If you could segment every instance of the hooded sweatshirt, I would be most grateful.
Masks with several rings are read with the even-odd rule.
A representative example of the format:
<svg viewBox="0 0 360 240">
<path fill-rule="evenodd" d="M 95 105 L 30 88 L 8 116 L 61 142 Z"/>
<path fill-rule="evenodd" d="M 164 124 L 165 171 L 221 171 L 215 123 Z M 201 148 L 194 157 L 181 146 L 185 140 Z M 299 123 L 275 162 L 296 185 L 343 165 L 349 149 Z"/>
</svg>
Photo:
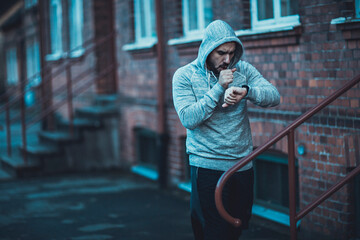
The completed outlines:
<svg viewBox="0 0 360 240">
<path fill-rule="evenodd" d="M 280 96 L 276 88 L 264 78 L 253 66 L 246 62 L 240 60 L 244 50 L 241 42 L 236 36 L 232 28 L 226 23 L 220 20 L 216 20 L 210 24 L 205 30 L 204 37 L 199 49 L 197 59 L 190 63 L 178 69 L 173 76 L 173 98 L 175 109 L 183 126 L 187 129 L 186 150 L 189 155 L 190 166 L 193 166 L 215 170 L 226 171 L 242 158 L 251 153 L 253 148 L 251 130 L 247 110 L 247 100 L 259 106 L 264 107 L 277 106 L 280 101 Z M 234 86 L 241 87 L 245 85 L 248 87 L 248 91 L 247 96 L 238 103 L 225 108 L 223 108 L 225 89 L 219 84 L 216 75 L 206 68 L 206 60 L 210 53 L 219 46 L 228 42 L 236 42 L 235 53 L 228 69 L 237 68 L 233 74 L 234 78 L 229 87 Z M 240 171 L 248 169 L 252 167 L 252 162 L 243 167 Z"/>
</svg>

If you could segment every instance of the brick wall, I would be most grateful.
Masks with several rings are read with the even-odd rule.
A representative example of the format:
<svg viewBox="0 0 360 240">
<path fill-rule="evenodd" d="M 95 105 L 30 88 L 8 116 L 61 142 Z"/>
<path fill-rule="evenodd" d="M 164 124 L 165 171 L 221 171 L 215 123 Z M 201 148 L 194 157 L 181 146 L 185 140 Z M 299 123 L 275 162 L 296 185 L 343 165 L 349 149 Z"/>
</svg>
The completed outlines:
<svg viewBox="0 0 360 240">
<path fill-rule="evenodd" d="M 249 109 L 254 145 L 259 146 L 289 124 L 304 112 L 322 100 L 360 72 L 360 44 L 359 23 L 331 24 L 332 19 L 347 15 L 352 11 L 350 1 L 320 0 L 322 1 L 300 1 L 299 10 L 301 25 L 292 30 L 241 36 L 245 49 L 244 59 L 252 64 L 271 82 L 277 87 L 281 95 L 281 104 L 274 108 L 264 110 L 249 103 Z M 350 168 L 359 163 L 359 138 L 360 90 L 358 85 L 296 130 L 296 147 L 301 144 L 306 147 L 306 155 L 298 155 L 300 182 L 300 206 L 304 207 L 346 174 Z M 155 47 L 133 51 L 122 51 L 122 45 L 134 42 L 132 1 L 116 0 L 116 27 L 118 32 L 117 45 L 119 95 L 122 99 L 121 137 L 129 141 L 122 141 L 122 159 L 130 165 L 135 164 L 134 138 L 133 129 L 136 125 L 156 130 L 157 112 L 157 59 Z M 186 170 L 183 153 L 183 139 L 186 135 L 186 130 L 182 126 L 173 108 L 171 90 L 172 76 L 178 67 L 185 65 L 196 58 L 200 42 L 166 46 L 167 63 L 166 68 L 167 100 L 167 131 L 170 136 L 168 149 L 169 182 L 174 185 L 184 180 Z M 350 235 L 353 230 L 353 216 L 351 210 L 354 205 L 351 199 L 349 186 L 341 190 L 302 220 L 302 229 L 323 233 L 337 237 Z M 213 0 L 213 18 L 227 20 L 235 30 L 250 28 L 250 0 L 229 0 L 223 1 Z M 182 24 L 181 1 L 165 0 L 164 5 L 166 10 L 164 14 L 165 36 L 166 40 L 182 37 Z M 285 138 L 272 147 L 287 154 L 287 142 Z"/>
</svg>

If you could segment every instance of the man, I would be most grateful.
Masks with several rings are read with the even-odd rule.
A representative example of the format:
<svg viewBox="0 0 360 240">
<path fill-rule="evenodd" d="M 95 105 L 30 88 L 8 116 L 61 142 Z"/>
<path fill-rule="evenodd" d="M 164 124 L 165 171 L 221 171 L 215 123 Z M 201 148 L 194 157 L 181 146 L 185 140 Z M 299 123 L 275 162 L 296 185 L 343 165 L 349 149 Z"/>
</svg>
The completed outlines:
<svg viewBox="0 0 360 240">
<path fill-rule="evenodd" d="M 274 86 L 266 80 L 262 76 L 253 66 L 246 62 L 240 60 L 244 50 L 242 44 L 228 24 L 220 20 L 216 20 L 207 26 L 196 60 L 177 70 L 173 77 L 173 94 L 174 106 L 183 125 L 187 130 L 187 136 L 186 147 L 191 167 L 192 190 L 191 197 L 191 218 L 195 239 L 211 239 L 222 240 L 239 238 L 242 230 L 247 228 L 253 202 L 253 170 L 251 162 L 241 169 L 231 177 L 223 190 L 223 201 L 225 208 L 232 216 L 242 219 L 242 227 L 235 228 L 220 217 L 215 205 L 214 193 L 217 182 L 221 175 L 241 159 L 250 153 L 253 148 L 251 131 L 247 111 L 247 100 L 259 106 L 266 107 L 279 105 L 280 95 Z"/>
</svg>

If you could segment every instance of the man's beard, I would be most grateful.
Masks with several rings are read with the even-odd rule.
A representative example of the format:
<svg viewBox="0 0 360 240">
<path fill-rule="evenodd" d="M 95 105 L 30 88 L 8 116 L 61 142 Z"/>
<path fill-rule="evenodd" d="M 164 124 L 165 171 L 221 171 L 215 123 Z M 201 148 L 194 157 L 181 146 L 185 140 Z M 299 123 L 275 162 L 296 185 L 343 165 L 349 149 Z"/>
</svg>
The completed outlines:
<svg viewBox="0 0 360 240">
<path fill-rule="evenodd" d="M 218 69 L 220 68 L 227 69 L 229 65 L 224 63 L 217 68 L 215 66 L 211 61 L 206 61 L 207 67 L 210 71 L 211 71 L 217 76 L 219 76 L 220 72 Z"/>
</svg>

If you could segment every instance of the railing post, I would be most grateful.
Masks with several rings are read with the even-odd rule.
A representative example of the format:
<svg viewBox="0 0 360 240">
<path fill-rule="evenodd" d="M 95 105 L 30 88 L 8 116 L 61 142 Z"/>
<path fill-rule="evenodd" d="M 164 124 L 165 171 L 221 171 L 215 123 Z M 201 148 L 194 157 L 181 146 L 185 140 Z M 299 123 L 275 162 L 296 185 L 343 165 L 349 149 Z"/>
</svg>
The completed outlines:
<svg viewBox="0 0 360 240">
<path fill-rule="evenodd" d="M 7 140 L 7 152 L 9 157 L 11 157 L 12 153 L 11 138 L 11 129 L 10 114 L 10 110 L 9 97 L 7 93 L 6 94 L 6 122 Z"/>
<path fill-rule="evenodd" d="M 21 122 L 22 136 L 23 152 L 23 156 L 25 165 L 27 165 L 27 150 L 26 152 L 27 146 L 26 125 L 26 118 L 25 113 L 26 115 L 25 96 L 26 76 L 26 67 L 24 63 L 25 40 L 24 38 L 20 40 L 18 55 L 18 61 L 19 65 L 18 67 L 20 84 L 21 100 L 20 98 L 21 112 Z"/>
<path fill-rule="evenodd" d="M 71 67 L 69 63 L 66 68 L 67 78 L 67 96 L 69 120 L 69 132 L 71 135 L 72 137 L 73 133 L 73 101 L 72 86 Z"/>
<path fill-rule="evenodd" d="M 289 155 L 288 164 L 288 168 L 289 190 L 289 202 L 290 228 L 291 240 L 296 240 L 297 238 L 297 228 L 296 213 L 296 186 L 295 175 L 296 177 L 295 170 L 295 148 L 294 133 L 294 129 L 291 129 L 288 134 L 288 157 Z"/>
</svg>

